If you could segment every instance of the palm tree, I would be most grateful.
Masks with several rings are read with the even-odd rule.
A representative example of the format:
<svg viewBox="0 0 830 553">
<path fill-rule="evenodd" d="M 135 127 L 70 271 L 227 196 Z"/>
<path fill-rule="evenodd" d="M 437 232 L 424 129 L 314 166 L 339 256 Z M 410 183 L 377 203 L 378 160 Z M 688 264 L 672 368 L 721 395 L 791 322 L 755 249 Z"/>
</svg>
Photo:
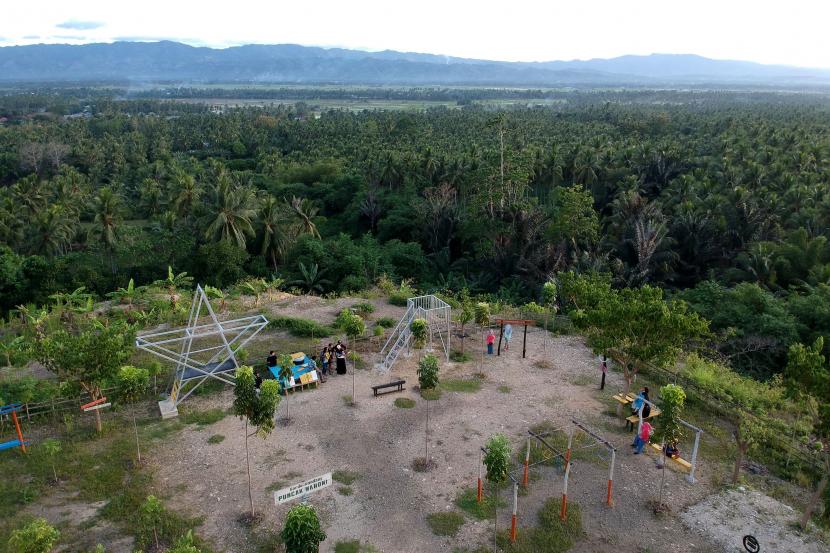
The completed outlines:
<svg viewBox="0 0 830 553">
<path fill-rule="evenodd" d="M 292 198 L 288 204 L 299 219 L 301 228 L 301 233 L 310 235 L 320 239 L 320 234 L 316 226 L 312 220 L 318 213 L 318 209 L 312 205 L 310 201 L 292 196 Z"/>
<path fill-rule="evenodd" d="M 200 199 L 202 194 L 202 189 L 193 176 L 187 173 L 177 172 L 172 180 L 173 196 L 173 206 L 180 217 L 187 218 L 192 214 Z"/>
<path fill-rule="evenodd" d="M 205 237 L 217 240 L 228 240 L 244 250 L 246 246 L 246 237 L 255 235 L 252 223 L 256 215 L 254 207 L 255 195 L 251 189 L 245 186 L 233 188 L 229 179 L 223 175 L 216 187 L 214 201 L 208 216 L 208 223 L 205 233 Z"/>
<path fill-rule="evenodd" d="M 32 253 L 52 256 L 64 254 L 74 234 L 74 221 L 63 204 L 55 204 L 42 211 L 35 213 L 31 224 L 34 230 L 30 249 Z"/>
<path fill-rule="evenodd" d="M 331 284 L 329 280 L 322 278 L 326 271 L 325 269 L 319 270 L 318 263 L 313 263 L 307 268 L 301 260 L 298 265 L 303 278 L 292 281 L 292 285 L 301 286 L 307 290 L 309 296 L 315 291 L 322 292 L 325 286 Z"/>
<path fill-rule="evenodd" d="M 114 254 L 114 249 L 117 242 L 117 231 L 121 222 L 120 213 L 120 201 L 118 195 L 114 193 L 110 187 L 103 187 L 94 198 L 93 209 L 95 216 L 94 220 L 97 225 L 101 240 L 109 253 L 110 257 L 112 273 L 115 274 L 116 270 Z"/>
<path fill-rule="evenodd" d="M 262 243 L 260 254 L 270 261 L 274 270 L 277 270 L 277 261 L 285 255 L 289 245 L 288 226 L 282 205 L 275 197 L 268 195 L 264 200 L 259 211 L 259 228 L 262 235 Z"/>
</svg>

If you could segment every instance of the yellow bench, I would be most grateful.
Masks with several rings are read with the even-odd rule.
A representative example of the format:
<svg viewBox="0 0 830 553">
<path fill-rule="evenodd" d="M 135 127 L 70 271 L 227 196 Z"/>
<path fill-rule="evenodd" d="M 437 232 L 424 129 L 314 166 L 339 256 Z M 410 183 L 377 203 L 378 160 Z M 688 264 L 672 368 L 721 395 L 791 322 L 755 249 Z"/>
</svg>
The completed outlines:
<svg viewBox="0 0 830 553">
<path fill-rule="evenodd" d="M 612 398 L 623 405 L 629 404 L 633 402 L 635 398 L 631 393 L 625 395 L 621 394 L 615 394 Z"/>
<path fill-rule="evenodd" d="M 679 457 L 672 457 L 666 456 L 666 458 L 671 460 L 687 470 L 691 471 L 691 464 L 687 461 Z M 651 443 L 648 445 L 658 453 L 663 453 L 660 445 L 653 443 Z"/>
<path fill-rule="evenodd" d="M 639 421 L 639 415 L 635 414 L 626 418 L 626 429 L 630 425 L 633 431 L 634 425 L 638 425 Z M 642 417 L 644 421 L 653 419 L 661 414 L 660 409 L 655 406 L 651 408 L 650 414 L 646 417 Z"/>
</svg>

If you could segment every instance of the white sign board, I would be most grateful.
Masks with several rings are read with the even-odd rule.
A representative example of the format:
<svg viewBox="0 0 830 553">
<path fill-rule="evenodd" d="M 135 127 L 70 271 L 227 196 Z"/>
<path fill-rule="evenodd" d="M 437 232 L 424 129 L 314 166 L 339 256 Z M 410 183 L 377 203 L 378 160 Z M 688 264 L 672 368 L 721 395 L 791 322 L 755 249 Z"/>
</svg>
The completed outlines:
<svg viewBox="0 0 830 553">
<path fill-rule="evenodd" d="M 332 485 L 332 473 L 328 473 L 274 492 L 275 504 L 279 505 L 297 498 L 303 497 L 324 488 Z"/>
</svg>

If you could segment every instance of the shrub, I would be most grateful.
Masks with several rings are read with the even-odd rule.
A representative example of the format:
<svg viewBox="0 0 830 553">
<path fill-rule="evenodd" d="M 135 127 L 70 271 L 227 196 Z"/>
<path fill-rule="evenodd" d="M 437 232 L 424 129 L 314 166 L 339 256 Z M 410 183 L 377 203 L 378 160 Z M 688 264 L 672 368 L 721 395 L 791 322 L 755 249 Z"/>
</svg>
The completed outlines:
<svg viewBox="0 0 830 553">
<path fill-rule="evenodd" d="M 381 317 L 376 320 L 375 323 L 378 326 L 385 328 L 392 328 L 396 325 L 398 321 L 391 317 Z"/>
<path fill-rule="evenodd" d="M 287 553 L 317 553 L 319 549 L 319 543 L 326 539 L 326 534 L 321 530 L 318 516 L 314 508 L 309 505 L 300 504 L 295 506 L 288 511 L 281 535 Z"/>
<path fill-rule="evenodd" d="M 412 336 L 413 346 L 418 349 L 423 348 L 427 341 L 429 328 L 426 320 L 422 318 L 415 318 L 410 324 L 410 329 Z"/>
<path fill-rule="evenodd" d="M 511 455 L 511 450 L 509 440 L 503 434 L 497 433 L 488 440 L 486 447 L 487 451 L 483 458 L 483 462 L 486 468 L 487 479 L 491 482 L 497 484 L 505 481 L 507 477 Z"/>
<path fill-rule="evenodd" d="M 53 527 L 43 518 L 38 518 L 26 526 L 13 532 L 8 542 L 9 550 L 18 553 L 47 553 L 51 551 L 60 536 L 60 532 Z"/>
<path fill-rule="evenodd" d="M 223 442 L 225 438 L 225 436 L 220 434 L 216 434 L 209 437 L 207 441 L 208 444 L 217 444 Z"/>
<path fill-rule="evenodd" d="M 360 474 L 356 472 L 345 470 L 337 470 L 332 473 L 332 479 L 335 481 L 345 485 L 350 485 L 360 478 Z"/>
<path fill-rule="evenodd" d="M 438 375 L 439 369 L 438 359 L 433 354 L 428 354 L 419 362 L 418 373 L 419 384 L 422 390 L 433 389 L 438 385 L 439 381 Z"/>
<path fill-rule="evenodd" d="M 302 337 L 326 337 L 336 335 L 336 329 L 326 325 L 322 325 L 314 321 L 298 318 L 282 316 L 278 316 L 269 321 L 268 328 L 286 330 L 293 336 Z"/>
<path fill-rule="evenodd" d="M 365 316 L 374 312 L 375 310 L 375 306 L 368 302 L 364 302 L 352 305 L 352 310 L 358 314 L 365 317 Z"/>
<path fill-rule="evenodd" d="M 377 325 L 373 327 L 373 334 L 375 337 L 379 337 L 384 335 L 384 328 L 381 326 Z"/>
<path fill-rule="evenodd" d="M 388 302 L 393 305 L 400 306 L 406 306 L 408 299 L 416 296 L 417 292 L 411 285 L 410 281 L 404 279 L 400 284 L 397 290 L 392 291 L 389 295 Z"/>
</svg>

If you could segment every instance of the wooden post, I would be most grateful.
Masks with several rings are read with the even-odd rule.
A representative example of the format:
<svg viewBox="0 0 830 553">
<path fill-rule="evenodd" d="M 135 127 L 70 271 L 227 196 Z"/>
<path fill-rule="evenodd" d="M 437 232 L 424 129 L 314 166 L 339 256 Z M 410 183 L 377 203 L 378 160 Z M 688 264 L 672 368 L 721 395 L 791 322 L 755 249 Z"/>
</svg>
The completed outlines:
<svg viewBox="0 0 830 553">
<path fill-rule="evenodd" d="M 500 329 L 498 345 L 497 352 L 497 356 L 500 356 L 500 352 L 502 340 L 503 335 L 504 323 L 503 321 L 500 321 Z"/>
<path fill-rule="evenodd" d="M 522 358 L 524 359 L 526 356 L 526 348 L 527 332 L 527 328 L 528 326 L 526 322 L 524 326 L 523 345 L 523 351 Z"/>
</svg>

